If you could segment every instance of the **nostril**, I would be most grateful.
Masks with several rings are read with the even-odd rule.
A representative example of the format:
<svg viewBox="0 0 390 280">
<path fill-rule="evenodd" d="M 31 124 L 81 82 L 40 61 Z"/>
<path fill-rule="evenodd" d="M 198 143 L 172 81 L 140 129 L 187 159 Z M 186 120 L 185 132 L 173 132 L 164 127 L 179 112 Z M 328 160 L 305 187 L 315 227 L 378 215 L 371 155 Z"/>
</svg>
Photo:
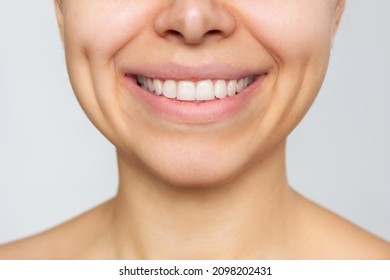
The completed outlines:
<svg viewBox="0 0 390 280">
<path fill-rule="evenodd" d="M 178 40 L 184 39 L 189 42 L 195 39 L 195 41 L 206 39 L 214 38 L 223 37 L 223 32 L 219 30 L 215 29 L 211 30 L 207 32 L 202 36 L 198 38 L 191 38 L 191 36 L 187 36 L 187 38 L 179 31 L 173 29 L 169 29 L 164 32 L 164 36 L 173 38 L 180 39 Z"/>
<path fill-rule="evenodd" d="M 184 36 L 180 32 L 176 30 L 170 29 L 171 30 L 167 30 L 164 32 L 164 36 L 174 38 L 182 39 Z"/>
<path fill-rule="evenodd" d="M 211 30 L 206 33 L 206 34 L 213 35 L 218 35 L 222 33 L 220 30 L 218 30 L 214 29 L 216 30 Z"/>
<path fill-rule="evenodd" d="M 211 30 L 205 33 L 204 37 L 213 37 L 222 36 L 223 34 L 224 33 L 220 30 L 214 29 L 215 30 Z"/>
<path fill-rule="evenodd" d="M 174 30 L 170 29 L 172 30 L 167 30 L 166 33 L 166 35 L 170 35 L 183 37 L 182 36 L 182 34 L 178 31 Z"/>
<path fill-rule="evenodd" d="M 211 0 L 200 1 L 194 0 L 166 1 L 173 4 L 165 6 L 159 14 L 155 21 L 155 29 L 160 36 L 172 39 L 174 41 L 180 41 L 189 44 L 199 44 L 206 40 L 211 39 L 211 41 L 225 38 L 234 32 L 236 25 L 235 18 L 230 12 L 228 8 L 223 5 L 216 4 Z"/>
</svg>

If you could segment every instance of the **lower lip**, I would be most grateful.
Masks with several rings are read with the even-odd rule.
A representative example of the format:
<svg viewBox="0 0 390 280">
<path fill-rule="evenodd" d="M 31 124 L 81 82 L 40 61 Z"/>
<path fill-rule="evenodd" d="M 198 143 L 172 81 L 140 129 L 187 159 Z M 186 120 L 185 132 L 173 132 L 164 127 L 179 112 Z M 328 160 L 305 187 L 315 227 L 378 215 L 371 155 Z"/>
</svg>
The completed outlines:
<svg viewBox="0 0 390 280">
<path fill-rule="evenodd" d="M 232 118 L 247 108 L 254 95 L 255 90 L 261 85 L 265 75 L 257 77 L 255 81 L 241 92 L 235 96 L 196 103 L 177 100 L 164 97 L 149 93 L 137 85 L 136 79 L 125 76 L 125 85 L 130 93 L 134 96 L 142 103 L 144 104 L 147 110 L 160 119 L 164 119 L 168 121 L 185 124 L 204 124 L 218 122 Z"/>
</svg>

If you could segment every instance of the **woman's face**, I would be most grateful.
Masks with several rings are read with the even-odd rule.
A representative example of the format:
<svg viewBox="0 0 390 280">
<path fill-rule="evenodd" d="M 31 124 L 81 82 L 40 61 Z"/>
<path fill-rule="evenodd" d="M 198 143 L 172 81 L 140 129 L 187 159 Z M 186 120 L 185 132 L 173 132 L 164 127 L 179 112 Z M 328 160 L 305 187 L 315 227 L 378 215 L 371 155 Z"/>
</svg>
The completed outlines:
<svg viewBox="0 0 390 280">
<path fill-rule="evenodd" d="M 250 166 L 264 160 L 272 149 L 283 143 L 287 135 L 305 114 L 318 92 L 326 71 L 332 40 L 342 8 L 342 1 L 326 0 L 243 0 L 239 1 L 217 0 L 121 0 L 65 0 L 57 11 L 63 36 L 70 79 L 79 102 L 96 127 L 131 161 L 140 164 L 163 180 L 179 186 L 215 185 L 229 180 Z"/>
</svg>

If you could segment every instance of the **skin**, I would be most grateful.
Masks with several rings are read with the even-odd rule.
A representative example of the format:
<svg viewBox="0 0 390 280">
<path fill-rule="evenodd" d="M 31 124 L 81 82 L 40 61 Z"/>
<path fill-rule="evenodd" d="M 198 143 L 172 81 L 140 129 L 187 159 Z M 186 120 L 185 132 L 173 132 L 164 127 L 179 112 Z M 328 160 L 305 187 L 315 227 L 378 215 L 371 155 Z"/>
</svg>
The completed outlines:
<svg viewBox="0 0 390 280">
<path fill-rule="evenodd" d="M 0 247 L 0 258 L 31 259 L 390 259 L 390 245 L 299 195 L 288 184 L 285 163 L 286 138 L 306 113 L 318 93 L 326 72 L 331 47 L 344 7 L 344 1 L 319 0 L 263 1 L 192 0 L 126 1 L 67 0 L 56 1 L 57 17 L 64 44 L 69 74 L 75 93 L 83 109 L 94 124 L 117 148 L 119 172 L 119 190 L 116 198 L 67 223 L 39 235 Z M 124 69 L 136 70 L 148 66 L 146 73 L 155 65 L 161 65 L 168 62 L 184 65 L 216 65 L 238 69 L 244 73 L 258 73 L 265 70 L 267 75 L 247 106 L 234 116 L 217 122 L 197 123 L 180 123 L 158 117 L 143 107 L 128 91 L 123 82 Z"/>
</svg>

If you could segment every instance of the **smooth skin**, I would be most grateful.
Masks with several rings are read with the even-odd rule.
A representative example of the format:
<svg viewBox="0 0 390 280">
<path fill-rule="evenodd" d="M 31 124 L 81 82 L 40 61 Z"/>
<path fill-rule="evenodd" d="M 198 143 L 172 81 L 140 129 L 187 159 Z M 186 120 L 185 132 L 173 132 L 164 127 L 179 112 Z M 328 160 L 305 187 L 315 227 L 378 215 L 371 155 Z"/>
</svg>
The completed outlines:
<svg viewBox="0 0 390 280">
<path fill-rule="evenodd" d="M 288 184 L 285 163 L 286 138 L 306 113 L 318 93 L 326 72 L 332 44 L 345 4 L 343 0 L 276 0 L 270 1 L 248 0 L 235 1 L 221 0 L 127 0 L 123 1 L 95 0 L 57 0 L 56 5 L 58 21 L 65 49 L 69 75 L 75 93 L 82 107 L 91 121 L 117 148 L 119 172 L 119 192 L 114 199 L 71 221 L 39 235 L 0 247 L 0 259 L 390 259 L 390 244 L 372 235 L 296 193 Z M 229 118 L 216 122 L 194 124 L 176 122 L 159 117 L 146 109 L 124 84 L 124 72 L 142 70 L 142 74 L 150 73 L 168 63 L 189 67 L 196 65 L 208 69 L 216 65 L 221 69 L 233 69 L 237 72 L 257 74 L 266 71 L 267 75 L 256 91 L 249 105 Z"/>
</svg>

